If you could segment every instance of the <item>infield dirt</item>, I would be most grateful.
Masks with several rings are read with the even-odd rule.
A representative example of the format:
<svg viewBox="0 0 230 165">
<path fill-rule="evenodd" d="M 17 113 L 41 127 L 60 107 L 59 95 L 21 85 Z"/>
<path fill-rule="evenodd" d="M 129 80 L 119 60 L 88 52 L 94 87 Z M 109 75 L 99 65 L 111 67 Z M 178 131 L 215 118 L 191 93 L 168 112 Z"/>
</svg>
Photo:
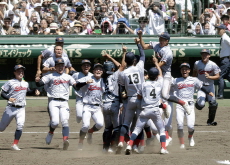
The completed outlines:
<svg viewBox="0 0 230 165">
<path fill-rule="evenodd" d="M 175 112 L 174 110 L 173 127 L 174 127 L 172 144 L 168 148 L 169 154 L 165 155 L 159 155 L 160 145 L 156 140 L 149 146 L 145 148 L 144 154 L 132 154 L 128 156 L 123 153 L 121 155 L 109 154 L 103 154 L 102 149 L 102 136 L 103 128 L 98 132 L 93 134 L 93 144 L 89 145 L 85 140 L 83 148 L 83 151 L 78 151 L 77 146 L 79 138 L 79 131 L 81 127 L 81 124 L 77 124 L 75 114 L 75 100 L 70 100 L 69 102 L 71 113 L 69 122 L 70 124 L 70 137 L 69 139 L 70 145 L 67 151 L 62 151 L 62 143 L 61 124 L 56 130 L 51 144 L 46 146 L 45 139 L 47 134 L 49 117 L 46 108 L 47 104 L 47 100 L 27 100 L 26 113 L 26 120 L 25 125 L 19 146 L 22 150 L 20 151 L 12 151 L 11 146 L 14 136 L 14 132 L 16 127 L 14 119 L 3 133 L 0 133 L 0 165 L 62 165 L 71 165 L 75 164 L 80 165 L 137 165 L 159 164 L 170 165 L 216 165 L 218 160 L 230 160 L 230 135 L 229 131 L 230 123 L 230 107 L 229 100 L 218 100 L 219 106 L 216 117 L 218 124 L 217 126 L 207 126 L 206 123 L 208 112 L 208 105 L 201 111 L 196 110 L 196 121 L 194 137 L 196 145 L 193 147 L 189 147 L 187 138 L 187 130 L 186 123 L 184 128 L 186 149 L 180 149 L 176 131 L 176 125 Z M 5 109 L 6 101 L 2 100 L 0 102 L 0 117 Z M 91 125 L 93 125 L 94 121 L 91 121 Z"/>
</svg>

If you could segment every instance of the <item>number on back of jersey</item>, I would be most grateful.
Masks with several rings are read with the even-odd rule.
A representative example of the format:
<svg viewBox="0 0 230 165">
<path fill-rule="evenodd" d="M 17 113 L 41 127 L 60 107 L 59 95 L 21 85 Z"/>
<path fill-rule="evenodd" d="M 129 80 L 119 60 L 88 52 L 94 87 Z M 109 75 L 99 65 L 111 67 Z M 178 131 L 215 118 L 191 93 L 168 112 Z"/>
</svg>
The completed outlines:
<svg viewBox="0 0 230 165">
<path fill-rule="evenodd" d="M 139 84 L 140 82 L 140 77 L 139 73 L 135 73 L 128 75 L 129 79 L 129 84 Z"/>
</svg>

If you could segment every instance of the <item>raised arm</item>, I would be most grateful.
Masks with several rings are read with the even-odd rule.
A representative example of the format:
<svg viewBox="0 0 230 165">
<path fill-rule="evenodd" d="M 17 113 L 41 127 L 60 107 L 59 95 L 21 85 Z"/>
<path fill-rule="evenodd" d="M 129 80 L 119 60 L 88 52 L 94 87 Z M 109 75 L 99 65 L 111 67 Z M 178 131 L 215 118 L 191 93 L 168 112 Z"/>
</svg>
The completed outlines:
<svg viewBox="0 0 230 165">
<path fill-rule="evenodd" d="M 140 43 L 142 47 L 144 50 L 148 49 L 152 49 L 152 46 L 149 44 L 145 44 L 145 42 L 143 40 L 142 36 L 142 32 L 140 29 L 137 33 L 140 40 Z"/>
<path fill-rule="evenodd" d="M 107 53 L 101 56 L 108 58 L 107 59 L 111 61 L 119 68 L 121 65 L 121 64 L 108 54 Z"/>
<path fill-rule="evenodd" d="M 145 54 L 143 49 L 140 43 L 140 39 L 139 38 L 135 38 L 135 42 L 137 45 L 140 55 L 140 60 L 145 61 Z"/>
<path fill-rule="evenodd" d="M 158 60 L 157 58 L 153 56 L 152 61 L 153 59 L 153 62 L 158 70 L 159 70 L 159 77 L 160 77 L 164 76 L 162 75 L 162 71 L 159 65 Z"/>
</svg>

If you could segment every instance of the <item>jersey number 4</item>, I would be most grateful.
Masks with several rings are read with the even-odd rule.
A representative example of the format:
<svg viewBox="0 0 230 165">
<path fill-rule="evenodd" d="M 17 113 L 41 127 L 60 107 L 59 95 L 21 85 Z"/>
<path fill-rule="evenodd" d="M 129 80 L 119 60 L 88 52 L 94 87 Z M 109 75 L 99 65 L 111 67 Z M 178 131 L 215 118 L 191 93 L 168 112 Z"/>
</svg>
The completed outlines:
<svg viewBox="0 0 230 165">
<path fill-rule="evenodd" d="M 156 96 L 155 89 L 154 87 L 150 93 L 150 97 L 151 95 L 155 100 Z"/>
<path fill-rule="evenodd" d="M 134 75 L 130 75 L 128 76 L 130 81 L 129 84 L 131 84 L 135 83 L 135 84 L 139 83 L 139 75 L 137 74 L 132 74 Z"/>
</svg>

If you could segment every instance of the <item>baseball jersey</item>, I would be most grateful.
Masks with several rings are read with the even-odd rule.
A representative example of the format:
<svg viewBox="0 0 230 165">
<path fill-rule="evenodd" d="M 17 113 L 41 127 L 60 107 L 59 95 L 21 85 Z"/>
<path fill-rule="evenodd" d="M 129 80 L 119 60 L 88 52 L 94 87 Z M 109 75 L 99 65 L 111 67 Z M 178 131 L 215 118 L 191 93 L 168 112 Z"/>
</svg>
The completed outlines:
<svg viewBox="0 0 230 165">
<path fill-rule="evenodd" d="M 64 74 L 60 74 L 56 72 L 49 74 L 43 77 L 42 78 L 41 80 L 50 87 L 48 91 L 47 89 L 47 92 L 51 98 L 61 98 L 67 100 L 69 100 L 69 86 L 75 84 L 76 82 L 70 75 L 63 73 Z"/>
<path fill-rule="evenodd" d="M 167 72 L 171 72 L 171 66 L 173 58 L 173 54 L 171 50 L 169 45 L 162 47 L 160 47 L 160 43 L 158 42 L 153 42 L 151 40 L 149 44 L 153 47 L 153 48 L 156 53 L 158 53 L 161 58 L 160 62 L 161 61 L 164 61 L 165 63 L 165 65 L 161 66 L 161 68 L 163 75 Z"/>
<path fill-rule="evenodd" d="M 26 94 L 29 89 L 30 91 L 29 87 L 28 82 L 24 81 L 25 80 L 20 81 L 16 79 L 12 79 L 8 81 L 2 86 L 2 90 L 5 91 L 10 98 L 15 98 L 16 100 L 17 101 L 13 102 L 8 101 L 9 104 L 11 104 L 19 106 L 25 106 L 26 104 Z"/>
<path fill-rule="evenodd" d="M 51 67 L 55 67 L 55 64 L 56 56 L 51 57 L 53 58 L 49 58 L 44 62 L 43 66 L 50 68 Z M 62 57 L 64 61 L 66 69 L 67 68 L 72 67 L 72 65 L 68 57 Z"/>
<path fill-rule="evenodd" d="M 83 103 L 86 104 L 100 104 L 101 106 L 102 102 L 102 98 L 103 94 L 105 91 L 105 85 L 102 78 L 98 79 L 97 79 L 93 76 L 86 76 L 88 77 L 84 77 L 78 80 L 78 82 L 87 82 L 88 80 L 93 79 L 94 81 L 93 83 L 87 84 L 85 85 L 87 89 L 88 90 L 82 91 L 83 97 Z"/>
<path fill-rule="evenodd" d="M 117 71 L 113 73 L 114 74 L 108 76 L 105 83 L 106 87 L 105 85 L 105 92 L 103 98 L 103 102 L 110 102 L 112 101 L 119 100 L 119 93 L 118 80 L 118 76 L 120 72 L 118 69 Z"/>
<path fill-rule="evenodd" d="M 44 63 L 48 58 L 55 56 L 54 49 L 55 46 L 50 46 L 50 47 L 42 51 L 41 51 L 43 58 L 42 62 Z M 67 57 L 68 59 L 68 57 L 67 53 L 63 50 L 62 57 Z"/>
<path fill-rule="evenodd" d="M 179 99 L 182 99 L 186 101 L 193 101 L 193 97 L 195 90 L 196 89 L 200 89 L 203 85 L 202 81 L 201 81 L 196 77 L 192 77 L 188 76 L 190 77 L 184 78 L 182 77 L 173 79 L 172 84 L 172 89 L 174 89 L 174 92 Z"/>
<path fill-rule="evenodd" d="M 198 74 L 198 76 L 197 76 L 199 80 L 203 82 L 203 85 L 212 85 L 214 84 L 214 80 L 208 79 L 205 77 L 205 73 L 207 73 L 211 76 L 213 76 L 218 73 L 220 72 L 220 68 L 212 61 L 210 60 L 205 64 L 201 61 L 203 60 L 198 60 L 200 61 L 196 61 L 194 65 L 194 70 L 196 70 Z"/>
<path fill-rule="evenodd" d="M 159 106 L 159 102 L 161 98 L 161 92 L 163 85 L 163 77 L 160 77 L 156 80 L 158 81 L 147 81 L 143 83 L 142 88 L 142 97 L 143 95 L 142 103 L 141 103 L 143 108 L 153 108 Z"/>
<path fill-rule="evenodd" d="M 144 81 L 144 61 L 140 60 L 137 64 L 136 66 L 130 66 L 119 74 L 119 81 L 120 85 L 125 86 L 125 87 L 127 94 L 128 97 L 137 96 L 137 94 L 140 94 L 140 91 L 142 87 L 142 85 Z"/>
<path fill-rule="evenodd" d="M 86 76 L 85 74 L 81 72 L 76 72 L 78 73 L 75 73 L 71 76 L 77 81 L 82 78 L 85 77 L 89 76 L 89 77 L 93 76 L 93 74 L 89 72 L 88 73 Z M 84 91 L 88 88 L 85 86 L 84 86 L 79 89 L 81 90 L 76 91 L 75 89 L 75 94 L 80 97 L 84 97 L 81 95 L 83 94 L 82 91 Z"/>
</svg>

